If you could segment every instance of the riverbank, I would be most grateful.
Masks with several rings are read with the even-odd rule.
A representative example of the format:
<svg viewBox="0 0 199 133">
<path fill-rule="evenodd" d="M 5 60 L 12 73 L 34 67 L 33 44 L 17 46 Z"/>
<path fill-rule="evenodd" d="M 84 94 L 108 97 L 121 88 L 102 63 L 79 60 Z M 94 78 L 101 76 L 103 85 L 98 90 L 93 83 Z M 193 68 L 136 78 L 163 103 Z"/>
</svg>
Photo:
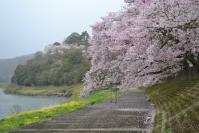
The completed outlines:
<svg viewBox="0 0 199 133">
<path fill-rule="evenodd" d="M 79 84 L 71 86 L 33 86 L 29 87 L 25 86 L 20 86 L 12 84 L 5 86 L 5 93 L 10 94 L 22 95 L 29 96 L 60 96 L 65 97 L 76 96 L 80 91 L 82 87 L 83 89 L 83 84 Z"/>
<path fill-rule="evenodd" d="M 74 99 L 62 104 L 40 110 L 38 110 L 27 112 L 21 113 L 14 115 L 13 115 L 2 120 L 0 120 L 0 133 L 4 133 L 21 127 L 29 125 L 34 123 L 38 123 L 43 121 L 54 116 L 60 115 L 67 112 L 71 112 L 93 104 L 102 102 L 111 98 L 111 93 L 107 90 L 103 90 L 91 94 L 88 96 L 84 98 L 74 98 Z"/>
</svg>

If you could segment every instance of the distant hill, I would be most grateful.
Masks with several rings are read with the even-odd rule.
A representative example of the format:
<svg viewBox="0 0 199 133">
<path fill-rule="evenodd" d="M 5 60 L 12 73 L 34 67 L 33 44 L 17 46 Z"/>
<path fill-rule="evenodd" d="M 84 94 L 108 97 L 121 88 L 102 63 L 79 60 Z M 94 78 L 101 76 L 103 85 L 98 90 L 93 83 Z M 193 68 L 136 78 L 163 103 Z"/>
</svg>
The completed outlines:
<svg viewBox="0 0 199 133">
<path fill-rule="evenodd" d="M 30 60 L 28 60 L 26 64 L 22 65 L 18 65 L 12 78 L 12 83 L 19 85 L 26 86 L 47 86 L 51 85 L 56 86 L 61 86 L 66 85 L 68 86 L 77 84 L 82 82 L 86 72 L 90 69 L 90 61 L 87 55 L 87 49 L 89 45 L 89 34 L 85 31 L 80 34 L 75 32 L 68 36 L 62 43 L 58 42 L 49 45 L 45 47 L 45 52 L 40 52 L 36 53 L 34 58 Z"/>
<path fill-rule="evenodd" d="M 6 82 L 10 82 L 10 80 L 12 76 L 13 75 L 17 65 L 22 64 L 23 64 L 28 60 L 34 57 L 34 54 L 29 54 L 31 55 L 27 55 L 14 58 L 10 59 L 0 59 L 0 83 Z"/>
</svg>

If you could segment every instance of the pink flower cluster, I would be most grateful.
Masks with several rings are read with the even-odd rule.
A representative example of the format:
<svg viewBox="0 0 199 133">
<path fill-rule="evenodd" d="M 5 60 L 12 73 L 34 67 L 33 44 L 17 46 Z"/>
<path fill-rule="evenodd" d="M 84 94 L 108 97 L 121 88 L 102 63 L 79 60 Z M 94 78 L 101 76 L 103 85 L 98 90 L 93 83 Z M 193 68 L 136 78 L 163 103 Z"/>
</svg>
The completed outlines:
<svg viewBox="0 0 199 133">
<path fill-rule="evenodd" d="M 116 86 L 124 89 L 133 86 L 143 86 L 155 84 L 164 81 L 170 77 L 174 76 L 186 67 L 195 65 L 198 61 L 199 43 L 199 0 L 124 0 L 128 3 L 121 12 L 111 13 L 107 16 L 102 18 L 102 21 L 93 26 L 93 35 L 91 41 L 90 40 L 91 45 L 89 49 L 89 52 L 92 59 L 92 67 L 85 77 L 85 81 L 88 85 L 87 89 L 93 90 L 105 87 Z"/>
</svg>

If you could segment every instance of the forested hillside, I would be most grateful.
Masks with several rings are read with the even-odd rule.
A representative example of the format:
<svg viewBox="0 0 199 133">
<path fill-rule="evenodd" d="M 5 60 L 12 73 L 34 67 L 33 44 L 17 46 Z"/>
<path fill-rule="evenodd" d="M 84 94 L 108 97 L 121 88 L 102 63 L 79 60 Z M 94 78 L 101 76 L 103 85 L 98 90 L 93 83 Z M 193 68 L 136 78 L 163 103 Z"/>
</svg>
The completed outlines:
<svg viewBox="0 0 199 133">
<path fill-rule="evenodd" d="M 66 39 L 63 43 L 56 42 L 51 45 L 47 46 L 45 52 L 40 52 L 36 53 L 35 58 L 28 60 L 27 64 L 18 65 L 12 78 L 12 83 L 14 83 L 18 85 L 31 86 L 37 86 L 56 85 L 54 86 L 69 85 L 76 84 L 81 82 L 85 74 L 90 68 L 90 61 L 87 59 L 86 54 L 86 50 L 88 43 L 89 36 L 87 32 L 82 32 L 82 34 L 74 33 L 73 33 L 68 37 Z"/>
<path fill-rule="evenodd" d="M 10 80 L 12 76 L 13 75 L 17 65 L 22 64 L 23 64 L 28 60 L 34 57 L 32 56 L 34 55 L 27 55 L 25 56 L 18 57 L 11 59 L 0 59 L 0 83 L 5 82 L 10 82 Z"/>
</svg>

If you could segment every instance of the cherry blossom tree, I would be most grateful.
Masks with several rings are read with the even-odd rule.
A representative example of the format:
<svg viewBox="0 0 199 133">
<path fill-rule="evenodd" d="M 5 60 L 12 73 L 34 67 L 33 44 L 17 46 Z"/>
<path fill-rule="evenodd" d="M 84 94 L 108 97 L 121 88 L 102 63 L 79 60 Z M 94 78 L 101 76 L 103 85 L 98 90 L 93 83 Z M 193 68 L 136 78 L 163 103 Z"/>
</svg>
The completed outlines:
<svg viewBox="0 0 199 133">
<path fill-rule="evenodd" d="M 174 76 L 187 67 L 198 66 L 199 38 L 199 0 L 124 0 L 127 4 L 120 12 L 112 13 L 105 17 L 103 17 L 101 22 L 99 22 L 92 27 L 93 31 L 93 35 L 90 42 L 91 44 L 89 51 L 91 57 L 92 67 L 85 77 L 85 81 L 87 84 L 87 90 L 92 90 L 99 89 L 103 87 L 116 86 L 122 88 L 127 88 L 133 86 L 146 86 L 165 81 L 169 78 Z"/>
</svg>

